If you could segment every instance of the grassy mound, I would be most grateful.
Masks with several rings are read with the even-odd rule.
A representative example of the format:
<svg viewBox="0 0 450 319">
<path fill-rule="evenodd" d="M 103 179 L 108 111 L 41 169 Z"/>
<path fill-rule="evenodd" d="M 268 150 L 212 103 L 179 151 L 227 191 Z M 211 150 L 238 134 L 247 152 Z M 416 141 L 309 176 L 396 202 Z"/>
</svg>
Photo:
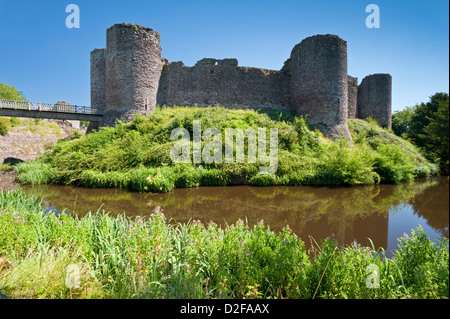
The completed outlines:
<svg viewBox="0 0 450 319">
<path fill-rule="evenodd" d="M 324 137 L 320 132 L 309 129 L 305 120 L 289 113 L 278 111 L 231 110 L 223 107 L 176 107 L 172 108 L 159 108 L 149 116 L 138 116 L 129 124 L 119 123 L 114 127 L 103 128 L 99 131 L 76 138 L 62 140 L 37 161 L 21 163 L 16 166 L 19 180 L 23 183 L 49 183 L 70 184 L 88 187 L 120 187 L 139 191 L 166 192 L 175 187 L 184 187 L 244 184 L 264 186 L 269 185 L 351 185 L 406 181 L 419 177 L 437 174 L 438 168 L 426 160 L 414 146 L 373 123 L 357 120 L 349 120 L 349 127 L 355 143 L 350 147 L 345 140 L 333 141 Z M 193 120 L 201 120 L 201 129 L 215 128 L 222 132 L 222 156 L 225 156 L 225 128 L 241 129 L 276 128 L 278 132 L 278 168 L 275 175 L 260 173 L 260 167 L 268 165 L 259 163 L 241 163 L 204 163 L 173 163 L 170 156 L 171 148 L 178 142 L 170 140 L 171 130 L 182 127 L 188 131 L 191 139 L 190 146 L 192 151 Z M 211 142 L 202 140 L 202 148 Z M 247 156 L 247 145 L 244 150 Z"/>
</svg>

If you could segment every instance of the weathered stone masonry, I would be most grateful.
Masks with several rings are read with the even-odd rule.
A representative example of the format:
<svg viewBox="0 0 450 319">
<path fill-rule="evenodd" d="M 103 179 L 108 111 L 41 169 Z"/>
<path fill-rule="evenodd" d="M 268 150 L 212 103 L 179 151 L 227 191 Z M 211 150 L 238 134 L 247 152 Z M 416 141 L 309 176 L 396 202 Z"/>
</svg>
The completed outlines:
<svg viewBox="0 0 450 319">
<path fill-rule="evenodd" d="M 181 62 L 168 63 L 164 65 L 161 77 L 158 93 L 158 104 L 170 106 L 177 105 L 193 105 L 206 106 L 219 104 L 235 108 L 258 106 L 264 108 L 289 108 L 289 77 L 286 72 L 244 67 L 239 67 L 237 59 L 226 59 L 222 60 L 210 59 L 202 59 L 192 67 L 187 67 Z"/>
<path fill-rule="evenodd" d="M 364 118 L 371 117 L 374 119 L 381 125 L 385 127 L 391 128 L 392 124 L 391 107 L 392 78 L 390 74 L 375 74 L 367 76 L 363 79 L 358 89 L 357 97 L 358 113 L 357 118 Z"/>
<path fill-rule="evenodd" d="M 107 30 L 106 67 L 106 86 L 105 113 L 102 125 L 114 125 L 115 119 L 119 119 L 125 122 L 131 121 L 133 117 L 139 113 L 144 115 L 153 112 L 156 104 L 156 98 L 162 67 L 161 48 L 159 44 L 160 40 L 157 32 L 151 29 L 129 24 L 119 24 L 113 26 Z"/>
<path fill-rule="evenodd" d="M 106 48 L 96 49 L 91 52 L 91 63 L 90 78 L 91 86 L 90 84 L 91 94 L 91 107 L 99 109 L 105 109 L 106 89 Z M 100 123 L 96 122 L 90 122 L 88 129 L 89 132 L 94 129 L 98 129 Z"/>
<path fill-rule="evenodd" d="M 347 124 L 347 118 L 365 118 L 370 116 L 386 127 L 391 127 L 391 78 L 389 74 L 377 74 L 366 77 L 358 87 L 358 79 L 347 75 L 347 42 L 334 35 L 318 35 L 307 38 L 293 48 L 290 56 L 281 70 L 271 70 L 239 66 L 237 59 L 225 59 L 221 60 L 206 58 L 199 61 L 192 67 L 187 67 L 181 62 L 169 62 L 161 57 L 161 51 L 159 34 L 154 30 L 131 24 L 116 24 L 107 30 L 107 48 L 91 51 L 91 106 L 104 108 L 105 114 L 101 126 L 114 125 L 116 118 L 128 123 L 134 115 L 152 113 L 156 105 L 206 106 L 219 104 L 231 108 L 274 108 L 291 111 L 298 115 L 307 116 L 309 123 L 322 131 L 325 135 L 333 137 L 343 136 L 351 139 Z"/>
<path fill-rule="evenodd" d="M 292 50 L 289 63 L 289 70 L 291 75 L 290 88 L 290 104 L 292 109 L 296 114 L 307 115 L 309 123 L 318 128 L 327 135 L 336 136 L 343 136 L 352 139 L 347 126 L 348 110 L 347 61 L 347 45 L 345 41 L 334 35 L 317 35 L 305 39 Z"/>
</svg>

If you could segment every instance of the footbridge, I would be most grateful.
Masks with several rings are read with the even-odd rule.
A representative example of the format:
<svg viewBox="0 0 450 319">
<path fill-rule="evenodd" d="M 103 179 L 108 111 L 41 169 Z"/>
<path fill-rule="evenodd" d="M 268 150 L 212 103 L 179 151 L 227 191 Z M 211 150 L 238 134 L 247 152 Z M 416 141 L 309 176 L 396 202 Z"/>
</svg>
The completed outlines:
<svg viewBox="0 0 450 319">
<path fill-rule="evenodd" d="M 83 106 L 71 105 L 65 102 L 59 102 L 55 104 L 38 102 L 7 100 L 0 99 L 0 116 L 17 117 L 39 118 L 69 120 L 75 120 L 97 122 L 101 122 L 103 115 L 103 110 L 102 110 L 88 106 Z"/>
</svg>

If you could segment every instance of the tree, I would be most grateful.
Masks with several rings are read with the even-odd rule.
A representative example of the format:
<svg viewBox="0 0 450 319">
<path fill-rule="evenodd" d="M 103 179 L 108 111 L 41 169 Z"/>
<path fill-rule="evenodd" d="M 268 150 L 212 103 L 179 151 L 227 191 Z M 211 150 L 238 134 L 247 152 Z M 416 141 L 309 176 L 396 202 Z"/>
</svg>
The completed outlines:
<svg viewBox="0 0 450 319">
<path fill-rule="evenodd" d="M 428 117 L 429 124 L 423 128 L 423 134 L 419 134 L 420 139 L 427 142 L 424 148 L 431 158 L 440 164 L 441 172 L 447 176 L 449 173 L 449 100 L 447 95 L 447 100 L 442 100 L 438 102 L 438 108 L 432 117 Z"/>
<path fill-rule="evenodd" d="M 14 100 L 18 100 L 25 101 L 27 100 L 23 92 L 19 91 L 14 87 L 6 84 L 0 83 L 0 99 Z"/>
<path fill-rule="evenodd" d="M 414 106 L 393 114 L 392 123 L 394 133 L 404 138 L 408 139 L 422 150 L 425 156 L 430 160 L 439 164 L 441 169 L 441 173 L 448 175 L 449 171 L 449 93 L 439 92 L 430 97 L 430 101 L 426 103 L 422 103 Z"/>
<path fill-rule="evenodd" d="M 408 139 L 408 134 L 410 131 L 410 125 L 412 117 L 414 113 L 414 107 L 406 107 L 404 110 L 395 112 L 392 116 L 392 129 L 396 135 L 400 136 L 406 139 Z"/>
<path fill-rule="evenodd" d="M 24 92 L 19 91 L 14 87 L 6 84 L 0 83 L 0 99 L 15 100 L 28 101 L 23 93 Z M 8 132 L 10 124 L 10 119 L 2 117 L 0 117 L 0 135 L 4 135 Z"/>
<path fill-rule="evenodd" d="M 424 128 L 429 125 L 435 114 L 441 101 L 448 104 L 449 96 L 447 93 L 437 93 L 430 97 L 430 102 L 426 103 L 422 103 L 416 106 L 413 114 L 411 118 L 410 127 L 410 131 L 407 136 L 412 140 L 412 142 L 421 148 L 425 148 L 429 140 L 429 136 L 423 133 Z"/>
</svg>

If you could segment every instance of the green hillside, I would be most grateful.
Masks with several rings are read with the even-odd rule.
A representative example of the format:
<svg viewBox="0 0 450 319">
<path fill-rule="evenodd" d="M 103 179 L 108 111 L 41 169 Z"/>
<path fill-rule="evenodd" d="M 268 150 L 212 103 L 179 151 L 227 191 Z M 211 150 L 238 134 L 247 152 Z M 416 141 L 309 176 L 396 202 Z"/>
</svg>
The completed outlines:
<svg viewBox="0 0 450 319">
<path fill-rule="evenodd" d="M 120 187 L 138 191 L 165 192 L 175 187 L 184 187 L 246 184 L 263 186 L 268 185 L 351 185 L 406 181 L 419 177 L 434 175 L 438 172 L 437 166 L 427 161 L 413 145 L 370 121 L 349 120 L 349 128 L 355 141 L 351 145 L 345 140 L 336 141 L 326 138 L 319 132 L 308 128 L 305 120 L 281 111 L 232 110 L 222 107 L 182 107 L 166 108 L 162 107 L 149 116 L 138 116 L 129 124 L 119 123 L 114 127 L 103 128 L 99 131 L 71 139 L 61 140 L 37 161 L 18 164 L 15 168 L 21 183 L 42 183 L 72 184 L 87 187 Z M 225 163 L 225 128 L 255 129 L 266 128 L 268 137 L 270 128 L 278 129 L 278 160 L 276 174 L 261 173 L 259 168 L 269 165 L 258 163 Z M 200 120 L 203 132 L 206 128 L 217 128 L 222 134 L 222 161 L 209 163 L 174 163 L 171 159 L 171 148 L 179 142 L 170 138 L 172 130 L 182 127 L 189 131 L 192 160 L 193 120 Z M 211 145 L 210 140 L 203 140 L 202 149 Z M 247 145 L 244 154 L 249 154 Z"/>
</svg>

